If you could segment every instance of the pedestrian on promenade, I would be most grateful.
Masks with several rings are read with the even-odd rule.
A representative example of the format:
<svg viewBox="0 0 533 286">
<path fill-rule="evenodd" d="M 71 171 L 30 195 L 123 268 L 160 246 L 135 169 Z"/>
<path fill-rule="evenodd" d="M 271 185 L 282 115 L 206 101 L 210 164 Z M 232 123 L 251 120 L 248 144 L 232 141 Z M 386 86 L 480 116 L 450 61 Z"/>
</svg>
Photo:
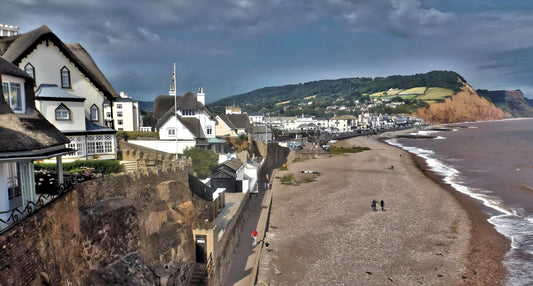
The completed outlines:
<svg viewBox="0 0 533 286">
<path fill-rule="evenodd" d="M 253 230 L 251 234 L 251 236 L 253 240 L 253 246 L 256 246 L 257 244 L 257 240 L 258 232 L 255 230 Z"/>
<path fill-rule="evenodd" d="M 375 200 L 373 200 L 371 206 L 373 211 L 377 211 L 377 201 Z"/>
<path fill-rule="evenodd" d="M 384 200 L 381 200 L 380 204 L 381 206 L 381 210 L 384 211 L 385 211 L 384 206 L 385 205 Z"/>
</svg>

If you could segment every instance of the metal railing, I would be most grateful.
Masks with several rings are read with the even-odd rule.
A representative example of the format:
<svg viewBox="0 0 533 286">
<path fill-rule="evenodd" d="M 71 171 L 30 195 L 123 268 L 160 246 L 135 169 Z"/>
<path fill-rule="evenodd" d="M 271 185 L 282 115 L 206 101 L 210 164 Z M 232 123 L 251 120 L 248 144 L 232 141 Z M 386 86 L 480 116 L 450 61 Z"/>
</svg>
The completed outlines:
<svg viewBox="0 0 533 286">
<path fill-rule="evenodd" d="M 47 204 L 51 202 L 72 189 L 74 185 L 93 178 L 93 173 L 89 172 L 85 172 L 74 175 L 65 175 L 65 182 L 60 184 L 47 193 L 41 194 L 40 193 L 36 201 L 28 201 L 25 206 L 21 206 L 7 211 L 0 212 L 0 234 L 1 234 L 15 225 L 20 222 L 21 219 L 30 215 Z M 5 219 L 7 213 L 7 219 Z"/>
</svg>

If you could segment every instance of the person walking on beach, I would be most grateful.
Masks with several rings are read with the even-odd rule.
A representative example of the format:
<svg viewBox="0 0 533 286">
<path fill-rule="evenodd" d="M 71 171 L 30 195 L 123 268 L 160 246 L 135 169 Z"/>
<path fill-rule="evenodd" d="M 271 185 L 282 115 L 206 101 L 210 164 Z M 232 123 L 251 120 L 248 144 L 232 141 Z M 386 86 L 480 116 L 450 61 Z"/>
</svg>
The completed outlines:
<svg viewBox="0 0 533 286">
<path fill-rule="evenodd" d="M 381 206 L 381 210 L 384 211 L 385 211 L 384 206 L 385 205 L 384 200 L 381 200 L 380 204 Z"/>
<path fill-rule="evenodd" d="M 373 211 L 377 211 L 377 201 L 375 200 L 373 200 L 371 206 Z"/>
<path fill-rule="evenodd" d="M 257 240 L 258 232 L 255 230 L 253 230 L 251 234 L 251 236 L 253 240 L 253 246 L 256 246 L 257 244 Z"/>
</svg>

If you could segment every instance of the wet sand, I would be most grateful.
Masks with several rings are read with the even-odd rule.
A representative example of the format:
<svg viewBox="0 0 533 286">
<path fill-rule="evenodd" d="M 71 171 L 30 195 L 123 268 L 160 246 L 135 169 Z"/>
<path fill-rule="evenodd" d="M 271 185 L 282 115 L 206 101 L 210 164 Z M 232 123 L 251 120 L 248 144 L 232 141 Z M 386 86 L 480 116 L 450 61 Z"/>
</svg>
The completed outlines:
<svg viewBox="0 0 533 286">
<path fill-rule="evenodd" d="M 269 285 L 502 285 L 506 271 L 501 262 L 509 246 L 508 241 L 496 232 L 486 220 L 487 216 L 478 209 L 475 201 L 457 192 L 441 182 L 435 174 L 426 171 L 424 162 L 404 151 L 381 142 L 374 137 L 358 137 L 334 143 L 346 146 L 366 146 L 372 149 L 360 153 L 339 155 L 328 158 L 314 159 L 289 163 L 287 171 L 276 171 L 273 176 L 273 197 L 269 228 L 265 241 L 270 244 L 262 259 L 270 263 Z M 371 211 L 371 200 L 385 201 L 385 211 Z M 286 175 L 293 175 L 294 185 L 281 184 L 280 178 Z M 301 170 L 312 170 L 321 174 L 302 174 Z"/>
</svg>

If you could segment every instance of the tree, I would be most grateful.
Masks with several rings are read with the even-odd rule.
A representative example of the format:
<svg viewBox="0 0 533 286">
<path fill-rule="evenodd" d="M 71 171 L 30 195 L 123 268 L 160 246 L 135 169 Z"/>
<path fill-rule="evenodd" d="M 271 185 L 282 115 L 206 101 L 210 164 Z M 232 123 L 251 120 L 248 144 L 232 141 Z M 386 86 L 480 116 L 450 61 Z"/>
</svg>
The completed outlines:
<svg viewBox="0 0 533 286">
<path fill-rule="evenodd" d="M 183 155 L 192 159 L 193 167 L 195 172 L 198 177 L 205 178 L 209 176 L 214 169 L 218 164 L 218 155 L 212 151 L 197 146 L 192 148 L 189 147 L 185 149 Z"/>
</svg>

